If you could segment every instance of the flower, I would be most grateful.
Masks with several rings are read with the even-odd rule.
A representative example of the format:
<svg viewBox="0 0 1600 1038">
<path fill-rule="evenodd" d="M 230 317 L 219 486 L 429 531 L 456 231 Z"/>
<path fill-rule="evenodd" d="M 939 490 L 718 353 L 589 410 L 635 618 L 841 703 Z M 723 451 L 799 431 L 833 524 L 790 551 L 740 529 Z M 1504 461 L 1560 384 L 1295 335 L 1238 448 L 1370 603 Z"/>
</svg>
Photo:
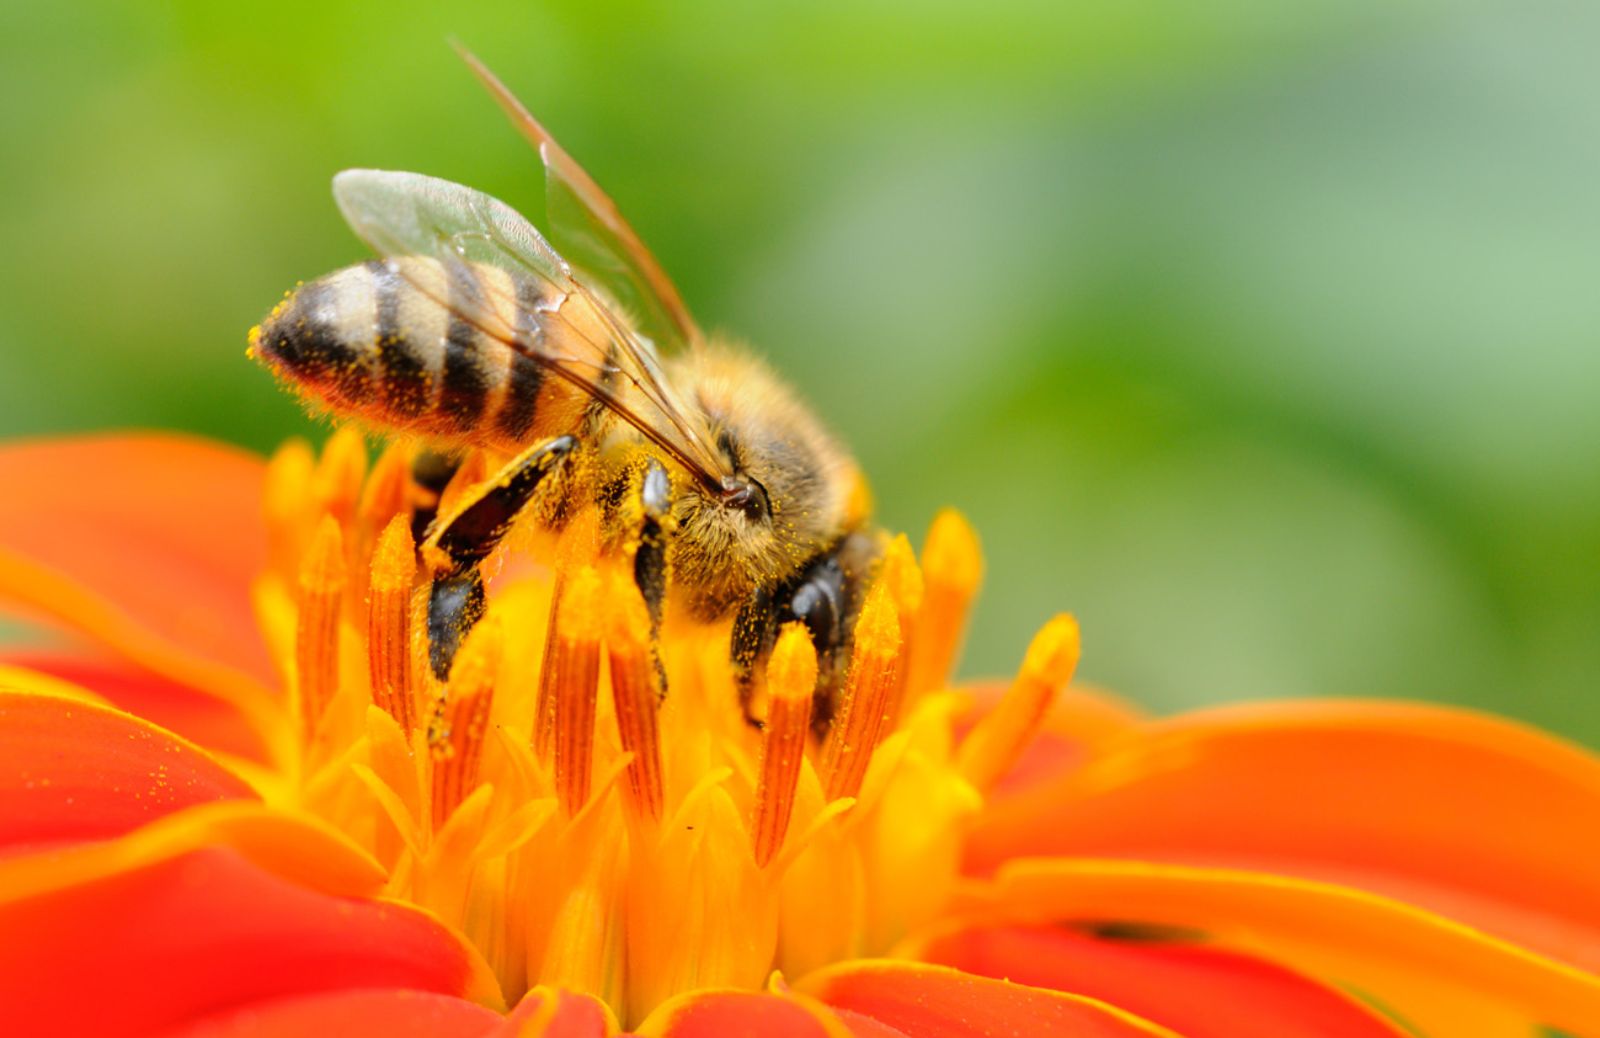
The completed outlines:
<svg viewBox="0 0 1600 1038">
<path fill-rule="evenodd" d="M 31 635 L 0 666 L 0 1009 L 13 1033 L 165 1035 L 661 1035 L 1524 1035 L 1592 1032 L 1600 1016 L 1599 760 L 1564 741 L 1476 713 L 1404 704 L 1321 702 L 1234 706 L 1157 720 L 1069 680 L 1077 659 L 1077 624 L 1063 615 L 1044 625 L 1010 683 L 950 691 L 945 680 L 980 570 L 975 537 L 953 513 L 937 520 L 919 559 L 897 538 L 861 612 L 846 686 L 828 726 L 809 717 L 817 660 L 800 631 L 780 635 L 766 677 L 765 730 L 746 724 L 719 634 L 665 618 L 660 641 L 670 692 L 661 700 L 645 604 L 580 516 L 549 546 L 514 545 L 445 681 L 433 679 L 421 640 L 406 447 L 391 447 L 370 466 L 358 435 L 341 430 L 319 455 L 292 443 L 267 463 L 205 442 L 162 436 L 109 436 L 15 444 L 0 451 L 0 599 Z"/>
</svg>

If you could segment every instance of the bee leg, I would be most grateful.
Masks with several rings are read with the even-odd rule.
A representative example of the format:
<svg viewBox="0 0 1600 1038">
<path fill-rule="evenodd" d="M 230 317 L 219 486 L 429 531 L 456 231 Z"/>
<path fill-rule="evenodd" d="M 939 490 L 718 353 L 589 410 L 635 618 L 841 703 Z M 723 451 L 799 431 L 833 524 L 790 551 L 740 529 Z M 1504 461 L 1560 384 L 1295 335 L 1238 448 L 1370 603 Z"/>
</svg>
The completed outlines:
<svg viewBox="0 0 1600 1038">
<path fill-rule="evenodd" d="M 420 505 L 414 509 L 412 519 L 412 534 L 415 541 L 421 543 L 436 516 L 439 496 L 460 467 L 462 456 L 459 452 L 443 452 L 432 449 L 424 449 L 418 453 L 412 464 L 411 477 L 414 484 L 430 494 L 429 503 Z"/>
<path fill-rule="evenodd" d="M 479 564 L 491 553 L 545 480 L 576 447 L 577 440 L 569 434 L 549 439 L 523 452 L 502 468 L 494 477 L 473 490 L 471 498 L 435 521 L 420 549 L 423 560 L 436 571 L 428 602 L 429 659 L 432 670 L 441 681 L 447 678 L 454 656 L 468 632 L 482 617 L 486 603 Z"/>
<path fill-rule="evenodd" d="M 854 532 L 806 565 L 796 576 L 773 591 L 759 588 L 741 608 L 734 623 L 730 654 L 747 722 L 761 727 L 751 710 L 761 669 L 774 644 L 779 626 L 797 620 L 805 625 L 818 655 L 819 674 L 813 710 L 814 723 L 823 727 L 830 721 L 849 656 L 850 635 L 868 577 L 873 572 L 880 548 L 872 536 Z"/>
<path fill-rule="evenodd" d="M 639 500 L 642 516 L 639 528 L 639 540 L 634 559 L 634 579 L 645 601 L 652 623 L 652 642 L 659 631 L 667 585 L 667 549 L 671 486 L 666 468 L 658 461 L 651 457 L 646 463 L 639 487 Z"/>
</svg>

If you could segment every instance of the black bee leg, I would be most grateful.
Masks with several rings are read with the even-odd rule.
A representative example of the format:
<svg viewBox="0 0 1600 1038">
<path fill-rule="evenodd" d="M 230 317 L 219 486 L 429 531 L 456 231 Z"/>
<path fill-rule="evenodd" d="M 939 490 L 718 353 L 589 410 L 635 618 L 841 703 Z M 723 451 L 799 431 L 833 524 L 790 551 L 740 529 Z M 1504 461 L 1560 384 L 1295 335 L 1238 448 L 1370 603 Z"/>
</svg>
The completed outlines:
<svg viewBox="0 0 1600 1038">
<path fill-rule="evenodd" d="M 421 543 L 436 516 L 439 496 L 459 468 L 463 459 L 460 452 L 443 452 L 432 449 L 424 449 L 417 454 L 412 464 L 412 482 L 432 496 L 426 498 L 427 503 L 418 505 L 413 511 L 412 522 L 412 533 L 414 541 Z"/>
<path fill-rule="evenodd" d="M 817 556 L 792 579 L 772 592 L 761 588 L 748 599 L 736 617 L 729 651 L 746 719 L 759 726 L 751 711 L 761 671 L 781 625 L 798 620 L 805 625 L 818 655 L 819 675 L 813 712 L 814 723 L 823 728 L 830 719 L 849 658 L 850 636 L 868 578 L 873 570 L 880 551 L 877 540 L 860 533 L 848 535 L 825 552 Z"/>
<path fill-rule="evenodd" d="M 573 436 L 560 436 L 540 443 L 518 455 L 489 480 L 474 489 L 471 498 L 435 520 L 419 550 L 424 561 L 435 573 L 428 604 L 429 659 L 435 677 L 446 680 L 452 661 L 466 635 L 484 614 L 485 600 L 479 564 L 488 557 L 546 479 L 567 457 L 578 444 Z"/>
<path fill-rule="evenodd" d="M 661 463 L 652 458 L 646 462 L 639 488 L 639 502 L 642 514 L 640 522 L 638 547 L 634 559 L 634 579 L 644 599 L 652 621 L 652 636 L 659 631 L 667 584 L 667 549 L 671 486 L 667 472 Z"/>
</svg>

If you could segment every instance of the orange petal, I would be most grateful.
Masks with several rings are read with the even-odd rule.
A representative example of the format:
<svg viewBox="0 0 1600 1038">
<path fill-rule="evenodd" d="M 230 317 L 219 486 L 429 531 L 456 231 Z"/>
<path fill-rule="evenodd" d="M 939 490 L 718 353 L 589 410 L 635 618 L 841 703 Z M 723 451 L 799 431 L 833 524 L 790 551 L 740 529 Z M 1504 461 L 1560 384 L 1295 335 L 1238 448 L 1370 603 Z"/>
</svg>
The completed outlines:
<svg viewBox="0 0 1600 1038">
<path fill-rule="evenodd" d="M 990 1038 L 1001 1035 L 1070 1035 L 1074 1038 L 1177 1038 L 1171 1032 L 1122 1010 L 1090 998 L 976 976 L 941 966 L 880 960 L 862 960 L 824 969 L 803 979 L 795 987 L 832 1007 L 858 1014 L 920 1038 Z"/>
<path fill-rule="evenodd" d="M 252 789 L 196 747 L 147 722 L 112 709 L 55 697 L 0 692 L 0 814 L 0 848 L 8 853 L 69 842 L 104 839 L 124 834 L 174 811 L 204 803 L 233 798 L 254 798 Z"/>
<path fill-rule="evenodd" d="M 242 713 L 227 703 L 211 695 L 108 655 L 30 652 L 0 653 L 0 664 L 26 668 L 72 684 L 97 695 L 123 711 L 144 719 L 207 749 L 262 763 L 267 760 L 267 750 L 260 734 Z"/>
<path fill-rule="evenodd" d="M 396 987 L 483 998 L 474 961 L 455 936 L 431 918 L 400 905 L 327 896 L 300 887 L 268 873 L 231 851 L 212 847 L 0 906 L 0 977 L 0 1016 L 15 1033 L 59 1036 L 155 1033 L 254 1002 L 300 994 L 377 987 Z"/>
<path fill-rule="evenodd" d="M 1051 804 L 1058 785 L 1097 754 L 1145 721 L 1145 716 L 1136 707 L 1108 693 L 1077 682 L 1057 696 L 1034 739 L 1006 775 L 995 785 L 986 801 L 986 814 L 997 818 L 1016 814 L 1032 820 L 1042 803 Z M 958 739 L 970 732 L 977 719 L 993 708 L 1010 686 L 1005 682 L 988 682 L 965 689 L 972 699 L 972 706 L 956 724 Z"/>
<path fill-rule="evenodd" d="M 244 698 L 266 696 L 279 682 L 258 631 L 250 594 L 251 583 L 266 567 L 266 536 L 261 511 L 262 461 L 244 452 L 196 439 L 173 436 L 128 434 L 15 443 L 0 449 L 0 485 L 7 489 L 0 507 L 0 599 L 40 612 L 62 626 L 80 631 L 147 667 L 200 687 Z"/>
<path fill-rule="evenodd" d="M 1373 1000 L 1424 1034 L 1473 1034 L 1474 1038 L 1535 1033 L 1541 1024 L 1581 1033 L 1600 1017 L 1600 978 L 1408 905 L 1359 890 L 1296 878 L 1239 871 L 1132 862 L 1077 860 L 1037 860 L 1013 863 L 1000 870 L 984 915 L 1013 922 L 1106 921 L 1161 925 L 1201 930 L 1214 944 L 1259 957 Z"/>
<path fill-rule="evenodd" d="M 918 944 L 915 957 L 979 975 L 1089 996 L 1120 1007 L 1192 1038 L 1395 1038 L 1402 1033 L 1344 995 L 1282 967 L 1260 959 L 1190 941 L 1134 938 L 1118 940 L 1096 937 L 1086 930 L 1050 925 L 1001 925 L 949 930 Z"/>
<path fill-rule="evenodd" d="M 844 1031 L 837 1021 L 831 1029 L 816 1010 L 797 1000 L 754 991 L 708 991 L 695 992 L 670 1000 L 651 1013 L 648 1018 L 634 1033 L 642 1038 L 829 1038 Z"/>
<path fill-rule="evenodd" d="M 611 1038 L 617 1030 L 609 1008 L 589 995 L 541 987 L 529 991 L 518 1004 L 515 1010 L 492 1030 L 485 1038 Z"/>
<path fill-rule="evenodd" d="M 332 992 L 263 1002 L 219 1014 L 166 1033 L 165 1038 L 304 1038 L 311 1035 L 336 1035 L 340 1038 L 483 1038 L 504 1020 L 497 1012 L 452 996 L 413 990 L 385 989 Z"/>
<path fill-rule="evenodd" d="M 1404 704 L 1320 702 L 1213 709 L 1148 725 L 1028 803 L 1029 810 L 983 814 L 968 846 L 968 868 L 981 873 L 1018 856 L 1085 856 L 1227 865 L 1341 882 L 1406 900 L 1587 968 L 1600 967 L 1600 890 L 1590 866 L 1600 855 L 1600 757 L 1517 724 L 1459 710 Z"/>
</svg>

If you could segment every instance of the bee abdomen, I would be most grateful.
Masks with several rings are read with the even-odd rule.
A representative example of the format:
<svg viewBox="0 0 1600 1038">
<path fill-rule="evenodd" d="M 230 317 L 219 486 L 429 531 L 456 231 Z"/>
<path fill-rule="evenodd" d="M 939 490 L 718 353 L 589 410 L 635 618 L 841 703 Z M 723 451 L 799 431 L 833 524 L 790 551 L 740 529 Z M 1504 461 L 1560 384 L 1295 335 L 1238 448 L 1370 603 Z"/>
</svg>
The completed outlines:
<svg viewBox="0 0 1600 1038">
<path fill-rule="evenodd" d="M 487 444 L 517 445 L 543 432 L 556 411 L 569 412 L 552 398 L 562 379 L 545 379 L 542 364 L 533 358 L 536 333 L 529 318 L 538 302 L 538 284 L 495 268 L 475 266 L 469 271 L 476 284 L 453 284 L 435 259 L 405 258 L 350 266 L 299 287 L 251 335 L 251 352 L 304 395 L 340 413 L 356 415 L 393 428 Z M 526 348 L 519 351 L 487 333 L 466 315 L 482 311 L 486 300 L 507 300 L 494 314 Z M 440 305 L 454 293 L 472 292 L 475 298 Z"/>
</svg>

